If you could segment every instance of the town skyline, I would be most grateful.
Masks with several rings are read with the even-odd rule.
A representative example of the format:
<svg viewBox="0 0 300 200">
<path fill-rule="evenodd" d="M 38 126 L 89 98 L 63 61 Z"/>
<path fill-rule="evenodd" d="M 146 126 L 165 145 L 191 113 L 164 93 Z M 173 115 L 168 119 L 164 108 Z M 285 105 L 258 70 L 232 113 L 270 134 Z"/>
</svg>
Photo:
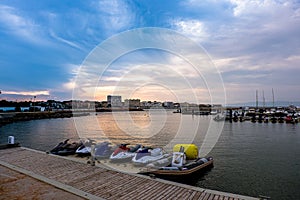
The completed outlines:
<svg viewBox="0 0 300 200">
<path fill-rule="evenodd" d="M 228 103 L 226 105 L 220 104 L 223 106 L 229 106 L 252 107 L 256 107 L 256 102 L 258 106 L 259 107 L 269 107 L 288 106 L 293 105 L 299 107 L 300 107 L 300 101 L 285 101 L 277 100 L 273 102 L 271 101 L 267 101 L 263 102 L 263 99 L 259 99 L 257 102 L 253 101 L 244 102 L 232 104 Z M 107 95 L 105 99 L 92 100 L 88 100 L 64 99 L 57 100 L 53 99 L 39 99 L 37 95 L 35 99 L 33 95 L 32 97 L 28 99 L 19 100 L 15 99 L 16 100 L 10 99 L 12 100 L 6 99 L 2 99 L 0 95 L 0 107 L 2 106 L 3 108 L 3 102 L 20 103 L 29 102 L 27 103 L 34 102 L 52 102 L 50 101 L 59 102 L 73 102 L 71 101 L 77 102 L 75 101 L 84 102 L 96 102 L 98 103 L 107 102 Z M 137 98 L 122 98 L 123 101 L 120 102 L 124 103 L 127 100 L 140 100 L 140 102 L 164 103 L 169 102 L 176 103 L 181 103 L 198 104 L 194 102 L 181 102 L 169 100 L 168 99 L 161 101 L 156 99 L 152 100 L 147 100 L 136 97 Z M 201 104 L 205 105 L 205 104 L 209 105 L 213 105 L 213 103 L 202 102 L 198 102 L 199 106 Z M 111 95 L 114 96 L 121 96 L 119 95 Z"/>
<path fill-rule="evenodd" d="M 138 3 L 134 1 L 97 0 L 74 2 L 61 2 L 55 5 L 49 0 L 38 3 L 34 0 L 24 1 L 19 0 L 15 1 L 3 0 L 0 4 L 0 36 L 2 40 L 0 59 L 0 99 L 17 100 L 29 99 L 36 95 L 39 99 L 53 99 L 58 100 L 73 99 L 74 88 L 82 89 L 80 94 L 82 99 L 102 99 L 106 93 L 116 92 L 129 98 L 154 99 L 161 101 L 168 99 L 172 101 L 205 102 L 209 103 L 211 91 L 206 81 L 206 66 L 202 66 L 200 73 L 184 58 L 179 53 L 156 48 L 148 48 L 130 51 L 119 56 L 109 64 L 102 74 L 92 75 L 100 71 L 94 68 L 83 82 L 78 83 L 77 79 L 86 64 L 92 69 L 92 63 L 86 63 L 88 57 L 95 50 L 108 41 L 132 30 L 150 27 L 173 31 L 189 39 L 202 48 L 210 59 L 210 71 L 220 77 L 219 84 L 225 88 L 218 88 L 214 94 L 226 93 L 226 103 L 231 104 L 255 101 L 255 90 L 259 90 L 260 96 L 263 90 L 266 101 L 272 101 L 272 88 L 274 88 L 276 101 L 300 101 L 300 88 L 298 79 L 300 59 L 299 39 L 300 31 L 300 3 L 292 0 L 284 1 L 243 1 L 231 0 L 209 1 L 196 0 L 180 1 L 156 1 L 148 2 L 143 0 Z M 118 41 L 110 53 L 114 54 L 117 50 L 125 48 L 128 40 L 132 45 L 138 37 L 126 40 Z M 161 39 L 173 40 L 171 45 L 180 44 L 180 38 L 165 37 Z M 93 79 L 95 89 L 88 88 L 85 84 Z M 190 51 L 190 57 L 201 57 L 200 54 Z M 214 103 L 224 103 L 221 98 L 215 98 Z"/>
</svg>

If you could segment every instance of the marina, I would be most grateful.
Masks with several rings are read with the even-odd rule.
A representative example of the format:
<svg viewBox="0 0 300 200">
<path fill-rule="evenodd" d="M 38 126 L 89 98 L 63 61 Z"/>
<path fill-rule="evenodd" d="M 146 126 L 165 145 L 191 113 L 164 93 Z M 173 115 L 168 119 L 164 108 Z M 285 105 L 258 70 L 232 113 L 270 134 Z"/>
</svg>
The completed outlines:
<svg viewBox="0 0 300 200">
<path fill-rule="evenodd" d="M 0 200 L 81 199 L 142 200 L 170 199 L 193 200 L 300 200 L 300 87 L 299 83 L 300 63 L 300 1 L 258 0 L 245 1 L 237 0 L 205 1 L 198 0 L 176 1 L 120 1 L 112 0 L 72 1 L 60 1 L 59 5 L 50 0 L 40 1 L 4 0 L 0 3 L 1 46 L 0 89 Z"/>
<path fill-rule="evenodd" d="M 253 123 L 249 121 L 233 123 L 225 121 L 222 133 L 216 145 L 209 154 L 214 158 L 214 167 L 210 170 L 199 176 L 193 176 L 187 180 L 176 178 L 174 181 L 201 188 L 206 188 L 214 190 L 249 196 L 257 196 L 261 195 L 280 200 L 299 199 L 300 195 L 298 190 L 300 174 L 298 172 L 300 160 L 299 152 L 300 130 L 299 124 L 275 123 Z M 1 132 L 0 143 L 7 143 L 8 136 L 15 135 L 15 142 L 19 142 L 25 147 L 38 150 L 45 152 L 50 150 L 58 143 L 68 138 L 72 141 L 77 141 L 84 136 L 95 139 L 99 142 L 103 141 L 102 131 L 105 132 L 105 136 L 112 144 L 130 143 L 132 147 L 135 144 L 142 144 L 146 146 L 159 147 L 163 147 L 170 142 L 177 130 L 179 122 L 183 120 L 184 126 L 181 128 L 185 134 L 190 132 L 197 127 L 201 127 L 194 141 L 197 146 L 201 147 L 201 133 L 206 130 L 210 123 L 217 127 L 223 123 L 213 121 L 211 116 L 200 116 L 182 115 L 170 112 L 167 112 L 167 120 L 162 130 L 151 138 L 135 138 L 134 135 L 139 136 L 139 132 L 135 132 L 135 129 L 130 129 L 132 134 L 131 138 L 116 126 L 112 113 L 99 113 L 96 117 L 100 122 L 94 123 L 92 115 L 75 118 L 59 118 L 25 121 L 5 125 L 1 127 Z M 137 125 L 144 125 L 149 123 L 149 116 L 151 114 L 146 111 L 139 112 L 130 112 L 130 117 L 135 121 Z M 122 120 L 118 122 L 119 127 L 123 127 L 128 125 L 128 114 L 121 112 L 117 114 Z M 84 125 L 85 135 L 79 135 L 73 121 L 78 120 Z M 123 170 L 123 164 L 117 165 L 100 161 L 102 164 L 112 166 L 119 170 Z M 134 173 L 137 172 L 127 163 L 126 171 Z M 181 137 L 176 143 L 181 143 L 184 141 Z M 160 114 L 155 112 L 155 116 Z"/>
<path fill-rule="evenodd" d="M 46 154 L 46 153 L 22 147 L 14 148 L 1 150 L 0 161 L 1 165 L 20 172 L 64 190 L 87 199 L 192 199 L 239 200 L 251 200 L 260 199 L 251 197 L 227 193 L 190 186 L 158 179 L 153 179 L 146 176 L 125 173 L 116 171 L 99 166 L 92 166 L 80 161 L 69 158 Z"/>
</svg>

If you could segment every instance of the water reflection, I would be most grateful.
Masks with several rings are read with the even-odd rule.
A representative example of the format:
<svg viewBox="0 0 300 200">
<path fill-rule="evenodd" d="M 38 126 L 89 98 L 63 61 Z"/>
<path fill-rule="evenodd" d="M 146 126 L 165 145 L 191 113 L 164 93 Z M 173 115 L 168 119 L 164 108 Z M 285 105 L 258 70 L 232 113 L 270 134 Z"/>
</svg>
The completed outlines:
<svg viewBox="0 0 300 200">
<path fill-rule="evenodd" d="M 300 124 L 261 124 L 248 122 L 226 123 L 218 142 L 209 155 L 213 156 L 215 160 L 214 168 L 208 174 L 204 176 L 195 177 L 196 181 L 186 183 L 196 185 L 200 187 L 254 196 L 261 195 L 271 196 L 274 199 L 300 199 L 300 194 L 299 190 L 300 186 Z M 108 140 L 116 144 L 124 142 L 134 144 L 140 143 L 149 146 L 166 146 L 167 150 L 171 150 L 173 143 L 182 143 L 191 141 L 189 137 L 194 136 L 193 141 L 197 146 L 201 145 L 209 128 L 211 123 L 215 123 L 210 127 L 218 129 L 222 125 L 216 122 L 211 122 L 210 116 L 196 116 L 167 113 L 164 124 L 159 132 L 152 136 L 147 132 L 151 131 L 150 125 L 155 118 L 156 114 L 150 114 L 147 112 L 134 112 L 130 114 L 132 121 L 139 129 L 130 127 L 124 131 L 117 125 L 120 124 L 125 127 L 129 123 L 126 119 L 126 113 L 120 113 L 120 120 L 116 124 L 111 113 L 99 113 L 95 115 L 77 118 L 76 126 L 74 122 L 75 118 L 54 119 L 50 119 L 22 122 L 7 125 L 0 128 L 0 143 L 7 142 L 8 135 L 14 135 L 16 139 L 24 146 L 45 151 L 50 149 L 59 142 L 67 138 L 72 140 L 76 140 L 81 136 L 88 137 L 99 141 Z M 198 127 L 196 135 L 192 132 Z"/>
</svg>

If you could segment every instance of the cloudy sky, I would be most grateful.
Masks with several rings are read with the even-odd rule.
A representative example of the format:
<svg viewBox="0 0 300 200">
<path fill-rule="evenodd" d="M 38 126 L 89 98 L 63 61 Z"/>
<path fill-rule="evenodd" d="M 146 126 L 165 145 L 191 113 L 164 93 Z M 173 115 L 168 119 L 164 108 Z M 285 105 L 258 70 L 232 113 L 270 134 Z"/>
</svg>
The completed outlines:
<svg viewBox="0 0 300 200">
<path fill-rule="evenodd" d="M 211 60 L 211 69 L 220 74 L 224 85 L 227 103 L 249 102 L 255 100 L 255 90 L 259 91 L 260 97 L 263 90 L 267 101 L 272 101 L 272 88 L 274 88 L 276 100 L 295 101 L 300 101 L 300 2 L 295 0 L 196 0 L 181 1 L 169 0 L 164 1 L 156 0 L 149 1 L 145 0 L 126 1 L 100 0 L 95 1 L 51 0 L 40 1 L 36 0 L 1 0 L 0 5 L 0 89 L 2 93 L 0 98 L 12 100 L 29 99 L 36 95 L 38 99 L 49 99 L 66 100 L 74 98 L 73 87 L 82 89 L 80 98 L 104 100 L 107 94 L 119 94 L 126 98 L 140 98 L 144 100 L 153 100 L 192 101 L 195 97 L 198 101 L 210 102 L 209 96 L 211 92 L 208 88 L 205 77 L 205 72 L 195 75 L 195 70 L 191 64 L 177 52 L 172 52 L 161 49 L 139 49 L 117 57 L 101 74 L 101 69 L 94 68 L 87 73 L 83 68 L 89 65 L 89 57 L 99 46 L 123 32 L 137 28 L 154 27 L 169 29 L 188 38 L 201 47 Z M 86 79 L 90 80 L 94 79 L 99 81 L 92 88 L 78 79 L 78 73 L 84 73 Z M 122 50 L 122 42 L 114 48 Z M 179 43 L 173 40 L 173 45 Z"/>
</svg>

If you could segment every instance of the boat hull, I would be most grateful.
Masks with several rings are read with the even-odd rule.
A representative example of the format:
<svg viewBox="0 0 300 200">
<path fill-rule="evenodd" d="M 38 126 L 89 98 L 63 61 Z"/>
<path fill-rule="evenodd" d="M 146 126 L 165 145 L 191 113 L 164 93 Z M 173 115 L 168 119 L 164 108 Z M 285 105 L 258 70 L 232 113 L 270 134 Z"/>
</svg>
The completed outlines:
<svg viewBox="0 0 300 200">
<path fill-rule="evenodd" d="M 141 172 L 141 174 L 144 174 L 153 176 L 164 177 L 188 177 L 197 173 L 200 173 L 208 169 L 213 167 L 213 160 L 211 160 L 207 162 L 203 164 L 202 164 L 190 169 L 184 170 L 164 170 L 158 169 L 160 170 L 155 170 L 147 169 L 149 170 L 145 172 Z"/>
</svg>

